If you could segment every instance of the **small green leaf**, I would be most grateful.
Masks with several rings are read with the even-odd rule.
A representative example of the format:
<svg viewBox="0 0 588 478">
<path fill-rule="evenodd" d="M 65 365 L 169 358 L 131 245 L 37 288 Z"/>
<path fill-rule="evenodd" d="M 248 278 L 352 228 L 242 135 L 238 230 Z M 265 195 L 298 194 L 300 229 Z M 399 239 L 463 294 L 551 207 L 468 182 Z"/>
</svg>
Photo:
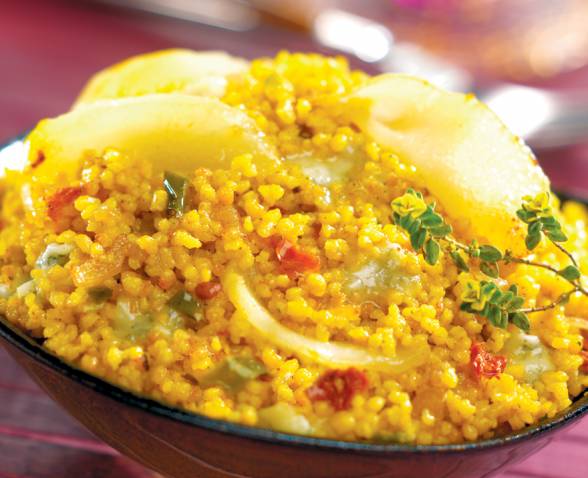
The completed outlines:
<svg viewBox="0 0 588 478">
<path fill-rule="evenodd" d="M 402 228 L 408 231 L 411 225 L 414 221 L 410 215 L 409 215 L 401 217 L 399 215 L 398 218 L 397 224 Z"/>
<path fill-rule="evenodd" d="M 547 217 L 543 217 L 538 220 L 543 224 L 544 228 L 553 227 L 561 228 L 561 225 L 557 219 L 553 216 L 549 216 Z"/>
<path fill-rule="evenodd" d="M 482 245 L 479 249 L 479 256 L 481 260 L 488 262 L 496 262 L 502 259 L 503 255 L 496 247 L 489 245 Z"/>
<path fill-rule="evenodd" d="M 500 297 L 495 303 L 499 306 L 505 309 L 508 305 L 514 298 L 515 297 L 512 291 L 507 291 L 505 292 L 501 292 Z"/>
<path fill-rule="evenodd" d="M 508 290 L 512 292 L 515 296 L 518 295 L 518 286 L 515 284 L 511 284 L 508 289 Z"/>
<path fill-rule="evenodd" d="M 519 296 L 515 296 L 510 302 L 507 307 L 508 311 L 514 311 L 522 307 L 524 303 L 524 298 Z"/>
<path fill-rule="evenodd" d="M 567 240 L 567 236 L 559 229 L 555 230 L 546 230 L 545 233 L 546 235 L 551 241 L 556 242 L 566 242 Z"/>
<path fill-rule="evenodd" d="M 430 207 L 423 215 L 419 217 L 423 226 L 427 228 L 437 227 L 443 224 L 443 218 L 438 214 L 433 211 Z"/>
<path fill-rule="evenodd" d="M 528 250 L 533 250 L 541 241 L 541 233 L 539 232 L 533 234 L 529 233 L 525 238 L 525 244 Z"/>
<path fill-rule="evenodd" d="M 440 247 L 438 243 L 434 239 L 430 238 L 425 244 L 424 250 L 426 262 L 431 265 L 435 265 L 438 260 L 440 252 Z"/>
<path fill-rule="evenodd" d="M 528 227 L 528 235 L 534 235 L 538 234 L 542 231 L 543 227 L 543 226 L 542 222 L 538 221 L 536 221 L 531 223 Z"/>
<path fill-rule="evenodd" d="M 527 315 L 522 312 L 513 312 L 509 317 L 511 322 L 517 327 L 526 333 L 530 332 L 530 323 Z"/>
<path fill-rule="evenodd" d="M 492 278 L 498 278 L 499 272 L 497 264 L 495 263 L 482 262 L 481 264 L 480 262 L 480 271 L 486 275 Z"/>
<path fill-rule="evenodd" d="M 420 230 L 421 230 L 421 225 L 420 220 L 416 219 L 413 219 L 407 229 L 407 230 L 410 235 L 414 234 Z"/>
<path fill-rule="evenodd" d="M 491 305 L 488 310 L 487 318 L 489 322 L 493 325 L 497 327 L 500 327 L 501 321 L 501 311 L 499 307 L 495 305 Z"/>
<path fill-rule="evenodd" d="M 412 246 L 415 251 L 419 251 L 423 246 L 426 238 L 426 230 L 424 229 L 420 229 L 410 234 L 411 244 Z"/>
<path fill-rule="evenodd" d="M 450 251 L 450 256 L 457 267 L 459 271 L 465 272 L 469 272 L 469 268 L 466 262 L 463 257 L 460 253 L 456 251 L 452 251 L 451 253 Z"/>
<path fill-rule="evenodd" d="M 529 211 L 522 209 L 520 209 L 516 211 L 517 216 L 524 222 L 527 223 L 531 222 L 532 220 L 536 218 L 536 214 L 531 211 Z"/>
<path fill-rule="evenodd" d="M 434 237 L 444 237 L 451 233 L 453 228 L 449 225 L 447 224 L 443 224 L 441 225 L 429 228 L 429 233 Z"/>
<path fill-rule="evenodd" d="M 558 272 L 558 274 L 564 278 L 569 281 L 574 281 L 580 278 L 581 274 L 578 268 L 572 265 L 569 265 L 563 269 Z"/>
<path fill-rule="evenodd" d="M 508 325 L 508 314 L 506 311 L 502 310 L 501 313 L 499 325 L 500 328 L 506 329 Z"/>
</svg>

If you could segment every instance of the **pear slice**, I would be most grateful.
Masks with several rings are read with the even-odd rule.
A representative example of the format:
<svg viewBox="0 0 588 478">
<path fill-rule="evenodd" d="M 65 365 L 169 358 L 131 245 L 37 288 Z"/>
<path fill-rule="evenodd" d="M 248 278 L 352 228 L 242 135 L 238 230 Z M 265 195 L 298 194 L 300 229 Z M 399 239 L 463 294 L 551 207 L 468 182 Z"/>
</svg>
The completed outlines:
<svg viewBox="0 0 588 478">
<path fill-rule="evenodd" d="M 151 162 L 156 172 L 166 170 L 188 174 L 198 167 L 217 168 L 229 167 L 233 156 L 250 152 L 257 163 L 268 165 L 277 162 L 277 154 L 268 144 L 252 119 L 242 112 L 224 104 L 217 99 L 179 94 L 153 95 L 115 100 L 102 100 L 54 118 L 42 120 L 27 138 L 29 149 L 29 163 L 34 164 L 39 157 L 45 158 L 32 172 L 37 177 L 55 178 L 59 173 L 72 178 L 78 172 L 81 161 L 87 151 L 99 154 L 109 148 L 113 148 L 131 157 L 140 157 Z"/>
<path fill-rule="evenodd" d="M 420 79 L 398 74 L 385 74 L 377 77 L 354 93 L 349 105 L 358 126 L 379 143 L 398 153 L 404 160 L 416 167 L 426 187 L 439 201 L 451 217 L 467 222 L 473 238 L 487 240 L 500 247 L 513 248 L 519 241 L 519 223 L 514 212 L 520 207 L 523 196 L 549 190 L 549 182 L 529 148 L 508 130 L 495 114 L 473 96 L 443 91 Z"/>
<path fill-rule="evenodd" d="M 248 67 L 248 61 L 222 52 L 212 51 L 197 52 L 183 49 L 170 49 L 136 56 L 101 71 L 94 75 L 86 85 L 77 100 L 74 107 L 78 107 L 102 99 L 111 99 L 157 93 L 183 92 L 189 94 L 216 97 L 221 97 L 224 93 L 228 77 L 245 72 Z"/>
</svg>

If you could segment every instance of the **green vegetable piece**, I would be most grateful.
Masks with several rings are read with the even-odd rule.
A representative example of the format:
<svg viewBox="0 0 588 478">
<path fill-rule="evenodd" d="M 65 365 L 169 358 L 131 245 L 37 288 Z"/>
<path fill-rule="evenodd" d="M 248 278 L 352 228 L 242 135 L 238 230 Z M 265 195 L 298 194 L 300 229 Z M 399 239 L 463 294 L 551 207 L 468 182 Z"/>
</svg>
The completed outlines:
<svg viewBox="0 0 588 478">
<path fill-rule="evenodd" d="M 438 243 L 433 239 L 428 239 L 426 243 L 425 242 L 424 252 L 426 262 L 431 265 L 435 265 L 438 260 L 440 252 L 440 247 Z"/>
<path fill-rule="evenodd" d="M 87 290 L 88 294 L 92 301 L 99 304 L 108 301 L 112 296 L 113 290 L 107 287 L 99 286 L 95 286 L 97 287 L 92 287 Z"/>
<path fill-rule="evenodd" d="M 220 364 L 207 375 L 207 376 L 199 382 L 204 387 L 219 386 L 224 388 L 231 392 L 238 392 L 248 381 L 253 380 L 267 372 L 267 370 L 263 364 L 253 357 L 242 356 L 240 357 L 229 357 Z"/>
<path fill-rule="evenodd" d="M 192 295 L 185 291 L 179 291 L 168 301 L 168 305 L 173 309 L 178 312 L 189 316 L 193 318 L 198 318 L 198 313 L 201 307 L 200 302 L 192 296 Z"/>
<path fill-rule="evenodd" d="M 581 276 L 581 274 L 578 268 L 572 265 L 569 265 L 563 269 L 558 272 L 558 274 L 567 280 L 572 281 L 578 280 Z"/>
<path fill-rule="evenodd" d="M 186 195 L 188 186 L 188 179 L 184 177 L 171 172 L 165 172 L 163 184 L 168 196 L 168 204 L 167 208 L 169 212 L 176 216 L 180 216 L 184 213 Z"/>
<path fill-rule="evenodd" d="M 496 247 L 489 245 L 482 245 L 479 249 L 479 256 L 482 261 L 489 262 L 496 262 L 502 259 L 503 255 Z"/>
</svg>

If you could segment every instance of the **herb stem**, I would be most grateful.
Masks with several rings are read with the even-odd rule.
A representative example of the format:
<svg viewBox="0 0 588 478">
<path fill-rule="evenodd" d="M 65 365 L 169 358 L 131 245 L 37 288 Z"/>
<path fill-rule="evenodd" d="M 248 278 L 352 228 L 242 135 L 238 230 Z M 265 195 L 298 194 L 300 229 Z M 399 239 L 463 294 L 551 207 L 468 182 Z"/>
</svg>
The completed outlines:
<svg viewBox="0 0 588 478">
<path fill-rule="evenodd" d="M 564 293 L 556 300 L 542 307 L 526 308 L 519 309 L 519 312 L 526 313 L 530 313 L 541 312 L 553 309 L 562 303 L 568 300 L 571 295 L 576 292 L 578 292 L 581 290 L 577 287 L 565 293 Z"/>
<path fill-rule="evenodd" d="M 549 241 L 558 249 L 567 256 L 575 267 L 578 268 L 578 264 L 572 253 L 565 249 L 562 245 L 555 241 L 551 240 Z"/>
</svg>

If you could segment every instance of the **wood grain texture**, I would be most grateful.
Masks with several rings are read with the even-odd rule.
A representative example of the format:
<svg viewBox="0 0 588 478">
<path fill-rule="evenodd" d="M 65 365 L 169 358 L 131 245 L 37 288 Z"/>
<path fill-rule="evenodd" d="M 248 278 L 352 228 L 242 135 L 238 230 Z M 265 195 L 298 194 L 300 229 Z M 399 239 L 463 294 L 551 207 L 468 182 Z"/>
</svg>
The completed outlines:
<svg viewBox="0 0 588 478">
<path fill-rule="evenodd" d="M 146 15 L 132 16 L 90 6 L 81 1 L 51 0 L 1 0 L 0 5 L 0 141 L 22 132 L 44 116 L 54 115 L 67 109 L 87 77 L 96 70 L 130 55 L 151 50 L 175 46 L 205 49 L 222 49 L 248 57 L 272 54 L 282 48 L 309 50 L 317 47 L 295 35 L 266 28 L 254 33 L 234 34 Z M 78 425 L 45 395 L 0 348 L 0 478 L 145 478 L 153 475 L 100 442 Z M 588 436 L 588 419 L 564 434 L 542 452 L 503 474 L 499 478 L 579 478 L 585 476 Z M 571 186 L 583 192 L 588 190 L 588 150 L 583 147 L 545 157 L 544 164 L 557 185 Z M 568 76 L 563 82 L 573 86 L 587 86 L 588 70 L 583 73 Z"/>
</svg>

